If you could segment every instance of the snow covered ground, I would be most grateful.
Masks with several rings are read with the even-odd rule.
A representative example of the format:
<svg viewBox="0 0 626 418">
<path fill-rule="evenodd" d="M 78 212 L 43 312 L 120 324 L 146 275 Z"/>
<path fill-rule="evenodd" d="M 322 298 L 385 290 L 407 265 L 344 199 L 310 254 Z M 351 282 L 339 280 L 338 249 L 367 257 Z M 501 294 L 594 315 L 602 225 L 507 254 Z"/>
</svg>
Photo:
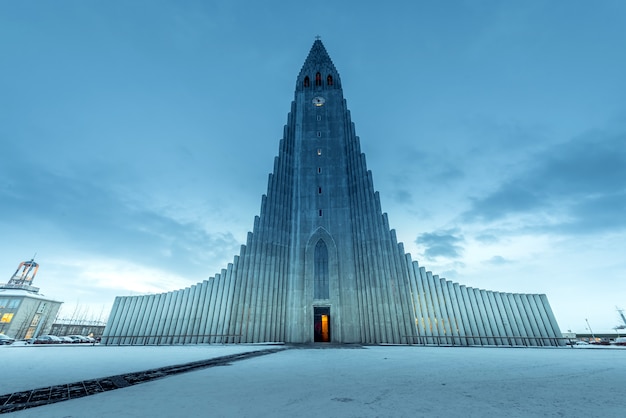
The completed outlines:
<svg viewBox="0 0 626 418">
<path fill-rule="evenodd" d="M 227 367 L 214 367 L 173 376 L 125 388 L 8 414 L 17 417 L 173 417 L 196 416 L 219 417 L 464 417 L 504 416 L 510 417 L 553 416 L 625 417 L 624 394 L 626 390 L 626 349 L 534 348 L 477 348 L 377 346 L 364 348 L 329 348 L 293 347 L 281 352 L 235 362 Z M 66 346 L 62 347 L 0 347 L 0 394 L 204 359 L 265 348 L 258 345 L 147 347 Z"/>
</svg>

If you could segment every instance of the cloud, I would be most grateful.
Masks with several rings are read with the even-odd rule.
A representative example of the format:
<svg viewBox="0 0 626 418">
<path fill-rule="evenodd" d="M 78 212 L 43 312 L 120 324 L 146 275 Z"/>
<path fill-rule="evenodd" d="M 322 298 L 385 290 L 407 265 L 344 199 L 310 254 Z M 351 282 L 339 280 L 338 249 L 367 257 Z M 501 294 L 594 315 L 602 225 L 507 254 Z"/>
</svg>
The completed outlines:
<svg viewBox="0 0 626 418">
<path fill-rule="evenodd" d="M 495 256 L 494 256 L 490 259 L 484 262 L 487 264 L 496 265 L 502 265 L 511 263 L 511 261 L 504 258 L 504 257 L 497 255 Z"/>
<path fill-rule="evenodd" d="M 562 144 L 552 146 L 533 156 L 533 160 L 528 163 L 526 170 L 504 182 L 492 193 L 473 199 L 471 208 L 463 214 L 462 218 L 466 221 L 501 221 L 520 216 L 533 216 L 535 227 L 552 229 L 558 232 L 572 234 L 581 234 L 626 228 L 626 177 L 626 134 L 610 135 L 599 132 L 594 132 Z"/>
<path fill-rule="evenodd" d="M 480 242 L 484 244 L 493 244 L 498 242 L 501 240 L 495 234 L 489 233 L 484 233 L 474 236 L 475 240 Z"/>
<path fill-rule="evenodd" d="M 158 189 L 147 191 L 129 181 L 125 184 L 120 179 L 123 175 L 114 169 L 93 168 L 91 172 L 66 173 L 32 166 L 0 188 L 0 210 L 3 214 L 0 224 L 4 224 L 7 229 L 23 228 L 32 238 L 33 249 L 41 249 L 47 245 L 53 247 L 63 245 L 116 259 L 126 259 L 174 274 L 203 279 L 218 272 L 238 253 L 240 244 L 229 230 L 210 231 L 204 224 L 210 212 L 192 215 L 192 211 L 202 212 L 208 208 L 179 208 L 174 205 L 176 198 L 167 208 L 160 204 L 150 195 L 161 193 Z"/>
<path fill-rule="evenodd" d="M 455 258 L 460 258 L 464 248 L 459 244 L 465 241 L 463 236 L 456 236 L 453 234 L 458 234 L 458 229 L 451 229 L 430 233 L 424 233 L 418 236 L 415 241 L 417 244 L 425 247 L 424 254 L 427 258 L 433 259 L 438 257 Z"/>
<path fill-rule="evenodd" d="M 395 203 L 402 204 L 411 204 L 413 200 L 412 194 L 407 190 L 405 189 L 398 189 L 393 192 L 392 196 L 395 202 Z"/>
</svg>

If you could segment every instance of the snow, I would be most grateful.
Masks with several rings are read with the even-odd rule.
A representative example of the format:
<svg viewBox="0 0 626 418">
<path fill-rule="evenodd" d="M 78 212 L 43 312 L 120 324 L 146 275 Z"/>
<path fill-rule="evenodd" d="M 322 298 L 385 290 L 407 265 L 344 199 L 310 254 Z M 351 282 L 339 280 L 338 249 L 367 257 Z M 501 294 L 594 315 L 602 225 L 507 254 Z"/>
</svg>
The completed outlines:
<svg viewBox="0 0 626 418">
<path fill-rule="evenodd" d="M 400 417 L 497 416 L 518 417 L 541 416 L 626 416 L 623 398 L 626 387 L 626 350 L 610 347 L 599 349 L 575 348 L 526 348 L 377 346 L 361 348 L 286 347 L 285 351 L 235 362 L 227 367 L 213 367 L 177 375 L 117 390 L 12 413 L 16 417 L 178 417 L 183 416 L 244 417 L 294 416 L 303 417 Z M 71 346 L 47 347 L 0 347 L 0 394 L 191 361 L 267 348 L 261 345 L 240 345 L 224 346 L 199 345 L 193 346 L 143 347 Z"/>
</svg>

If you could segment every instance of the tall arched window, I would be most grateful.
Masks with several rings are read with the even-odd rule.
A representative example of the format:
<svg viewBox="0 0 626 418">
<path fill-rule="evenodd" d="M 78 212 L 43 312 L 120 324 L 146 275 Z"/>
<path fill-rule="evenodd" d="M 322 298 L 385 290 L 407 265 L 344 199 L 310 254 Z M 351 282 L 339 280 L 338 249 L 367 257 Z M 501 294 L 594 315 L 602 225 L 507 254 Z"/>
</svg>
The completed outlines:
<svg viewBox="0 0 626 418">
<path fill-rule="evenodd" d="M 333 84 L 333 80 L 331 75 L 328 75 L 327 78 L 327 85 L 332 86 Z"/>
<path fill-rule="evenodd" d="M 306 76 L 303 83 L 304 87 L 309 87 L 310 85 L 310 80 L 308 76 Z"/>
<path fill-rule="evenodd" d="M 315 85 L 317 86 L 321 86 L 322 84 L 321 74 L 318 72 L 317 74 L 316 72 Z"/>
<path fill-rule="evenodd" d="M 329 279 L 328 256 L 328 250 L 324 241 L 320 239 L 316 244 L 314 258 L 315 267 L 314 278 L 314 299 L 329 299 Z"/>
</svg>

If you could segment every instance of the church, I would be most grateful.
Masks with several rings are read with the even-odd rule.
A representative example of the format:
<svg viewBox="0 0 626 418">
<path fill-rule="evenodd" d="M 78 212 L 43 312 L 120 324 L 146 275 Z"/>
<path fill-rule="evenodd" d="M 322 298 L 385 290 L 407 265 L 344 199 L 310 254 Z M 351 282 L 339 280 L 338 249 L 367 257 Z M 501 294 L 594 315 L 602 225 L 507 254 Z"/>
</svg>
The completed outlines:
<svg viewBox="0 0 626 418">
<path fill-rule="evenodd" d="M 341 79 L 321 40 L 316 39 L 296 80 L 295 95 L 260 210 L 245 244 L 226 267 L 209 279 L 187 288 L 159 294 L 115 298 L 101 344 L 179 344 L 283 342 L 287 343 L 430 344 L 440 345 L 555 346 L 565 344 L 546 295 L 508 293 L 472 288 L 433 275 L 407 254 L 383 212 L 343 94 Z"/>
</svg>

